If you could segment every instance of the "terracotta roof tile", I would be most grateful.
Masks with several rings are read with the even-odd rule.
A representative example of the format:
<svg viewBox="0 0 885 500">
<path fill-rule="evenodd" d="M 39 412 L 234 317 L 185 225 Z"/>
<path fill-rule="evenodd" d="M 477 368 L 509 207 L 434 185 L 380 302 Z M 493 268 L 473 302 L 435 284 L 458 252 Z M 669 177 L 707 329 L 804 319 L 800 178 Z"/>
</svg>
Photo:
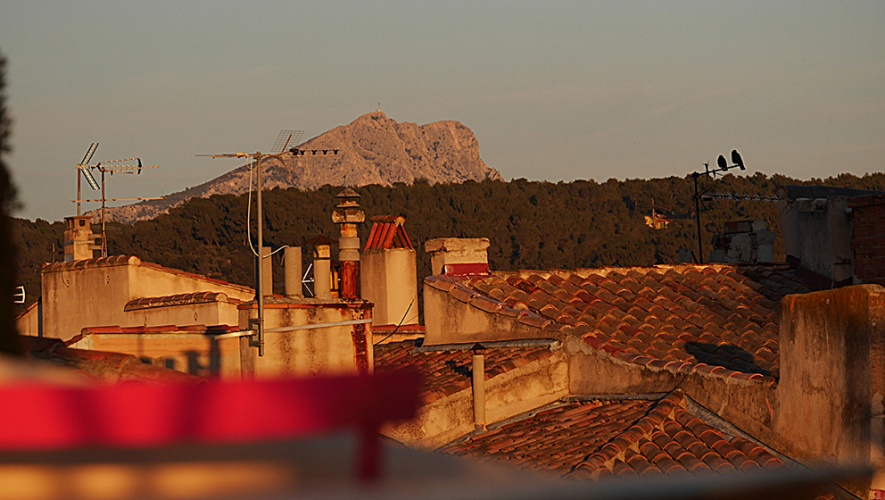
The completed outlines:
<svg viewBox="0 0 885 500">
<path fill-rule="evenodd" d="M 811 291 L 786 266 L 687 266 L 643 268 L 582 269 L 574 271 L 503 273 L 465 279 L 433 276 L 425 280 L 429 285 L 447 292 L 457 299 L 492 313 L 505 315 L 503 307 L 530 312 L 518 318 L 521 323 L 543 330 L 547 334 L 558 331 L 577 334 L 564 326 L 576 325 L 589 327 L 590 335 L 582 334 L 584 340 L 595 348 L 614 354 L 643 354 L 632 361 L 652 367 L 687 373 L 698 371 L 714 377 L 730 377 L 735 372 L 758 374 L 754 379 L 769 379 L 778 377 L 777 341 L 780 298 L 787 294 Z M 674 361 L 684 362 L 677 371 Z"/>
<path fill-rule="evenodd" d="M 421 396 L 425 404 L 430 403 L 469 388 L 472 381 L 472 353 L 468 350 L 446 351 L 427 351 L 418 349 L 416 341 L 406 341 L 378 345 L 374 346 L 374 367 L 376 372 L 382 373 L 400 370 L 411 366 L 422 373 L 424 384 Z M 485 352 L 486 380 L 534 361 L 546 359 L 554 354 L 550 349 L 543 347 L 488 348 Z"/>
<path fill-rule="evenodd" d="M 525 468 L 549 470 L 575 478 L 597 478 L 611 475 L 621 477 L 640 475 L 704 473 L 781 467 L 782 462 L 769 451 L 739 436 L 729 436 L 705 423 L 687 410 L 685 396 L 678 390 L 658 400 L 619 400 L 565 401 L 497 426 L 446 447 L 444 451 L 450 454 L 475 456 L 482 459 L 502 461 Z"/>
<path fill-rule="evenodd" d="M 373 224 L 364 249 L 364 252 L 390 249 L 394 248 L 409 249 L 413 249 L 413 246 L 404 228 L 405 218 L 401 216 L 376 216 L 371 218 Z"/>
<path fill-rule="evenodd" d="M 70 262 L 44 263 L 42 267 L 42 272 L 47 273 L 76 270 L 90 268 L 95 268 L 119 266 L 130 265 L 128 264 L 137 265 L 143 264 L 138 257 L 132 256 L 110 256 L 104 257 L 78 260 Z"/>
<path fill-rule="evenodd" d="M 206 380 L 196 376 L 143 363 L 140 359 L 131 355 L 109 352 L 68 348 L 61 340 L 23 336 L 21 338 L 26 353 L 29 358 L 49 361 L 56 365 L 71 368 L 84 375 L 90 380 L 102 383 L 115 383 L 133 381 L 152 383 L 200 383 Z"/>
<path fill-rule="evenodd" d="M 115 326 L 111 326 L 89 327 L 83 328 L 80 334 L 65 342 L 66 345 L 71 345 L 85 335 L 133 335 L 156 334 L 169 334 L 173 333 L 184 334 L 207 335 L 212 336 L 226 334 L 238 331 L 237 326 L 227 325 L 188 325 L 182 326 L 174 325 L 170 325 L 130 327 Z"/>
<path fill-rule="evenodd" d="M 235 304 L 241 303 L 241 301 L 236 299 L 231 299 L 227 294 L 219 292 L 196 292 L 192 293 L 188 293 L 154 297 L 146 297 L 130 300 L 124 307 L 124 311 L 131 311 L 162 307 L 182 305 L 189 305 L 220 302 L 227 302 Z"/>
</svg>

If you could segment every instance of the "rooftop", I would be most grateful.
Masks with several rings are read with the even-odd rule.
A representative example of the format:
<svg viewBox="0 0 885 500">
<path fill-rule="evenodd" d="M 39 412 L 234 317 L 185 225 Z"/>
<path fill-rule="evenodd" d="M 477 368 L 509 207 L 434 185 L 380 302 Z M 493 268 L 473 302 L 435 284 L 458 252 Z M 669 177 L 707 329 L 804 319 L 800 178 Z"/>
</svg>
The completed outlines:
<svg viewBox="0 0 885 500">
<path fill-rule="evenodd" d="M 417 341 L 404 341 L 394 343 L 375 345 L 374 350 L 375 371 L 379 373 L 389 373 L 408 368 L 415 368 L 421 373 L 423 381 L 421 400 L 425 405 L 471 387 L 472 367 L 472 354 L 470 350 L 428 350 L 418 347 Z M 544 359 L 552 356 L 553 352 L 549 347 L 510 347 L 485 350 L 485 378 L 489 379 L 517 368 L 530 362 Z"/>
<path fill-rule="evenodd" d="M 487 460 L 502 461 L 524 468 L 548 470 L 575 478 L 597 478 L 611 475 L 620 476 L 729 471 L 780 467 L 785 464 L 769 450 L 741 436 L 730 435 L 706 423 L 690 411 L 685 394 L 678 390 L 656 399 L 575 399 L 563 401 L 518 417 L 445 448 L 447 453 L 476 456 Z"/>
<path fill-rule="evenodd" d="M 231 298 L 226 294 L 219 292 L 195 292 L 191 293 L 176 294 L 164 296 L 144 297 L 131 300 L 124 306 L 124 312 L 154 308 L 186 305 L 193 305 L 220 302 L 227 302 L 240 305 L 241 301 L 235 298 Z"/>
<path fill-rule="evenodd" d="M 621 360 L 678 373 L 702 372 L 716 376 L 749 379 L 776 379 L 779 375 L 778 354 L 779 302 L 785 295 L 810 291 L 787 266 L 684 265 L 637 268 L 584 269 L 572 271 L 542 271 L 496 272 L 488 276 L 457 277 L 440 275 L 426 278 L 426 284 L 472 306 L 493 314 L 508 316 L 522 323 L 539 329 L 539 337 L 558 338 L 575 335 L 594 348 L 605 351 Z"/>
<path fill-rule="evenodd" d="M 251 288 L 198 274 L 186 272 L 178 269 L 164 267 L 154 263 L 146 262 L 135 256 L 119 255 L 121 256 L 113 256 L 79 260 L 71 262 L 63 262 L 45 263 L 42 268 L 42 273 L 49 273 L 69 271 L 93 268 L 99 268 L 131 265 L 158 270 L 167 273 L 198 280 L 233 288 L 246 292 L 252 292 Z"/>
</svg>

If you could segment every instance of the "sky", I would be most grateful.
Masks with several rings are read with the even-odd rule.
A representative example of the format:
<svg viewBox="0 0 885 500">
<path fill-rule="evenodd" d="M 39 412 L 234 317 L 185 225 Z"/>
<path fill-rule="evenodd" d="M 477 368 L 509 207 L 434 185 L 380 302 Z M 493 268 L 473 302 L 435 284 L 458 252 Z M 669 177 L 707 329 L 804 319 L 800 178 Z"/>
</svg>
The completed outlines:
<svg viewBox="0 0 885 500">
<path fill-rule="evenodd" d="M 12 152 L 7 158 L 23 207 L 16 216 L 54 221 L 76 213 L 76 166 L 92 142 L 101 143 L 93 161 L 137 156 L 159 168 L 134 176 L 115 175 L 107 180 L 108 197 L 156 197 L 198 185 L 239 166 L 238 160 L 212 160 L 195 154 L 269 151 L 280 129 L 303 129 L 305 140 L 380 108 L 397 122 L 460 121 L 476 133 L 482 159 L 506 178 L 558 181 L 684 176 L 736 148 L 742 153 L 749 173 L 782 174 L 803 179 L 849 173 L 860 175 L 885 169 L 885 2 L 779 1 L 397 1 L 76 1 L 0 0 L 0 51 L 7 59 L 7 104 L 13 118 Z"/>
</svg>

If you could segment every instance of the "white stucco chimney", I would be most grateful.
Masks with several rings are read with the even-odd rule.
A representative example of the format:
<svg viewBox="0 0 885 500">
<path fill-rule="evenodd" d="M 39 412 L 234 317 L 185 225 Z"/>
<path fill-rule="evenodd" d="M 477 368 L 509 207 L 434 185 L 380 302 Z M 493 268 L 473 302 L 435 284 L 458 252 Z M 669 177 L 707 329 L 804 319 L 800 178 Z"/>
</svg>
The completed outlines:
<svg viewBox="0 0 885 500">
<path fill-rule="evenodd" d="M 388 325 L 418 325 L 417 277 L 416 252 L 404 228 L 405 218 L 400 216 L 377 216 L 372 218 L 373 225 L 363 253 L 360 279 L 363 298 L 374 304 L 373 324 L 377 326 Z"/>
<path fill-rule="evenodd" d="M 287 247 L 284 251 L 284 273 L 285 295 L 290 298 L 300 298 L 303 296 L 302 287 L 302 251 L 301 247 Z"/>
<path fill-rule="evenodd" d="M 437 275 L 486 275 L 490 273 L 488 262 L 488 249 L 490 245 L 488 238 L 439 238 L 425 241 L 425 251 L 431 255 L 432 274 Z"/>
<path fill-rule="evenodd" d="M 331 245 L 326 241 L 316 242 L 314 249 L 314 294 L 317 299 L 331 299 Z"/>
<path fill-rule="evenodd" d="M 81 260 L 90 259 L 94 257 L 94 250 L 101 250 L 101 245 L 95 243 L 96 238 L 101 238 L 101 235 L 93 234 L 91 226 L 91 216 L 73 216 L 64 218 L 65 225 L 64 238 L 64 262 L 71 262 Z"/>
</svg>

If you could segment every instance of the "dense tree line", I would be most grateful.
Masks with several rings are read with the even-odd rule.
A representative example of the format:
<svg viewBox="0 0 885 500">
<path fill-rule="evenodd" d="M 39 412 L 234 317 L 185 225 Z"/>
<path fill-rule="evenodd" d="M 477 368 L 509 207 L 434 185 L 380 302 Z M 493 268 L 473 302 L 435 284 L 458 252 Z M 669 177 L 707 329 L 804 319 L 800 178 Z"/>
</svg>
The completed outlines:
<svg viewBox="0 0 885 500">
<path fill-rule="evenodd" d="M 581 181 L 553 183 L 518 179 L 508 182 L 489 181 L 431 185 L 423 180 L 412 185 L 366 186 L 357 190 L 368 219 L 359 233 L 365 242 L 374 215 L 403 215 L 406 219 L 406 229 L 418 251 L 419 277 L 429 274 L 429 259 L 422 249 L 426 240 L 439 237 L 489 237 L 491 244 L 489 255 L 492 268 L 499 270 L 627 266 L 678 263 L 678 249 L 697 249 L 692 179 L 672 177 L 648 180 Z M 155 219 L 130 225 L 108 224 L 109 254 L 134 254 L 147 261 L 241 284 L 252 284 L 254 263 L 249 248 L 249 238 L 255 241 L 254 196 L 251 227 L 247 233 L 247 196 L 222 195 L 204 199 L 195 199 Z M 330 219 L 340 187 L 327 186 L 314 191 L 272 189 L 264 194 L 265 240 L 267 246 L 300 245 L 320 234 L 336 240 L 337 229 Z M 56 222 L 16 220 L 16 236 L 21 254 L 20 275 L 31 299 L 39 296 L 41 263 L 63 260 L 63 223 Z M 846 174 L 822 180 L 800 181 L 777 175 L 756 174 L 751 176 L 728 175 L 715 179 L 702 179 L 703 188 L 711 192 L 774 198 L 778 185 L 807 184 L 885 190 L 885 173 L 859 177 Z M 712 237 L 721 232 L 725 221 L 763 219 L 779 237 L 780 233 L 776 202 L 719 200 L 707 202 L 702 216 L 705 253 L 709 253 Z M 667 228 L 658 230 L 647 227 L 644 218 L 653 208 L 672 219 Z M 784 260 L 783 241 L 777 238 L 775 259 Z M 281 266 L 276 265 L 275 283 L 282 283 Z"/>
<path fill-rule="evenodd" d="M 17 200 L 16 191 L 5 163 L 5 157 L 11 150 L 10 140 L 11 132 L 11 124 L 6 105 L 5 81 L 6 69 L 6 59 L 0 52 L 0 253 L 3 257 L 3 262 L 0 266 L 0 294 L 6 295 L 7 299 L 0 303 L 0 353 L 10 355 L 21 355 L 23 351 L 17 335 L 15 320 L 16 310 L 11 299 L 19 280 L 16 275 L 17 267 L 17 249 L 12 237 L 13 225 L 11 214 L 17 206 Z"/>
</svg>

